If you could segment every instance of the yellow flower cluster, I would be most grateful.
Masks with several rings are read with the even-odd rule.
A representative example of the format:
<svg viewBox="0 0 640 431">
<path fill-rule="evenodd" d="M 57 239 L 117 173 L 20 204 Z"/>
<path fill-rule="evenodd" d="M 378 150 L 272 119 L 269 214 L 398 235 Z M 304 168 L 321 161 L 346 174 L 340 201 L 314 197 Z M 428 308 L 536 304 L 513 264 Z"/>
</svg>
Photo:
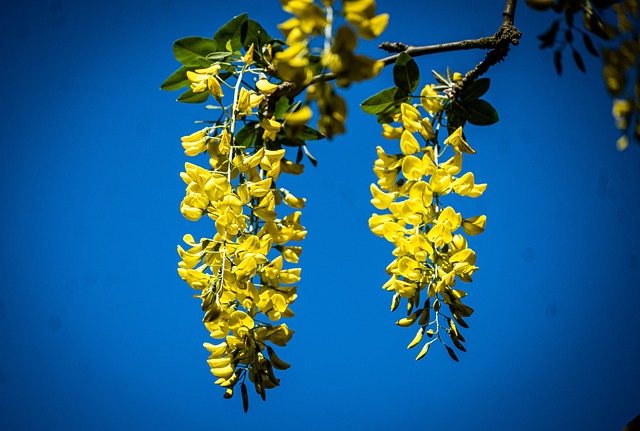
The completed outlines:
<svg viewBox="0 0 640 431">
<path fill-rule="evenodd" d="M 320 5 L 312 0 L 281 0 L 282 9 L 294 16 L 278 26 L 286 39 L 287 48 L 275 54 L 273 63 L 280 78 L 302 88 L 308 86 L 307 103 L 316 101 L 319 112 L 318 128 L 325 136 L 332 137 L 345 131 L 346 103 L 329 82 L 322 82 L 311 85 L 313 77 L 323 72 L 331 72 L 336 75 L 336 84 L 341 87 L 348 87 L 351 83 L 370 79 L 378 75 L 384 66 L 382 62 L 354 53 L 358 42 L 358 36 L 364 39 L 373 39 L 382 33 L 386 27 L 389 19 L 387 14 L 376 15 L 376 0 L 343 0 L 341 14 L 349 25 L 340 26 L 333 35 L 334 17 L 334 0 L 323 0 Z M 318 36 L 324 36 L 324 42 L 320 63 L 311 60 L 311 40 Z"/>
<path fill-rule="evenodd" d="M 603 65 L 603 77 L 610 94 L 614 97 L 612 112 L 617 128 L 625 132 L 616 142 L 618 150 L 623 151 L 629 146 L 629 137 L 633 136 L 636 140 L 640 140 L 640 85 L 638 81 L 637 65 L 640 58 L 640 43 L 635 26 L 640 16 L 637 0 L 623 0 L 612 6 L 617 19 L 617 32 L 621 40 L 618 47 L 602 48 Z"/>
<path fill-rule="evenodd" d="M 410 326 L 417 322 L 420 327 L 409 347 L 417 345 L 425 333 L 434 338 L 426 344 L 416 359 L 423 358 L 431 343 L 437 339 L 442 342 L 440 330 L 446 331 L 454 344 L 460 348 L 463 339 L 454 322 L 467 326 L 463 319 L 474 311 L 461 301 L 467 294 L 456 286 L 456 281 L 469 282 L 476 269 L 476 256 L 459 229 L 468 235 L 476 235 L 484 231 L 486 220 L 484 215 L 464 218 L 450 206 L 444 206 L 440 199 L 451 193 L 471 197 L 479 197 L 484 191 L 487 184 L 477 184 L 472 172 L 462 173 L 462 155 L 476 153 L 466 141 L 461 128 L 453 131 L 440 146 L 430 116 L 423 116 L 418 107 L 404 103 L 395 118 L 399 124 L 396 128 L 388 124 L 383 125 L 383 136 L 388 139 L 399 140 L 400 154 L 387 154 L 381 147 L 377 147 L 378 156 L 373 169 L 378 179 L 377 184 L 371 184 L 372 203 L 377 209 L 389 211 L 382 214 L 373 214 L 369 221 L 369 227 L 373 233 L 393 243 L 395 259 L 388 265 L 386 272 L 390 277 L 383 288 L 394 293 L 391 310 L 397 309 L 402 297 L 408 300 L 407 316 L 396 323 L 401 326 Z M 422 106 L 438 122 L 442 121 L 441 105 L 433 86 L 427 86 L 422 92 Z M 439 311 L 443 302 L 449 307 L 451 314 L 447 317 Z M 454 154 L 443 162 L 442 157 L 449 147 Z M 447 319 L 448 327 L 438 321 L 442 317 Z M 452 349 L 445 345 L 452 357 L 456 359 Z M 430 319 L 430 309 L 436 313 L 434 319 Z"/>
<path fill-rule="evenodd" d="M 221 101 L 224 96 L 220 87 L 219 64 L 187 74 L 194 92 L 209 90 L 226 112 L 225 120 L 181 138 L 186 155 L 195 156 L 205 153 L 209 156 L 209 169 L 187 162 L 181 176 L 187 187 L 180 209 L 186 219 L 196 221 L 206 214 L 215 224 L 215 233 L 212 238 L 194 239 L 192 235 L 185 235 L 183 239 L 188 247 L 177 246 L 180 259 L 178 273 L 189 286 L 198 292 L 195 296 L 201 299 L 205 325 L 213 338 L 222 340 L 217 344 L 204 343 L 205 348 L 210 352 L 208 363 L 218 385 L 226 388 L 225 397 L 230 399 L 236 386 L 240 386 L 245 410 L 248 405 L 246 378 L 253 383 L 258 394 L 265 398 L 265 390 L 279 385 L 273 369 L 285 369 L 290 366 L 278 357 L 269 343 L 278 346 L 285 346 L 294 333 L 281 319 L 295 315 L 290 307 L 297 296 L 295 284 L 300 280 L 300 268 L 286 268 L 286 263 L 298 263 L 302 248 L 290 243 L 304 240 L 306 232 L 300 221 L 300 209 L 304 207 L 305 199 L 297 197 L 287 190 L 275 185 L 282 173 L 300 174 L 303 167 L 286 159 L 284 150 L 274 143 L 283 125 L 282 120 L 260 114 L 253 122 L 261 130 L 259 144 L 246 148 L 236 144 L 236 125 L 239 120 L 256 115 L 255 107 L 261 114 L 265 109 L 265 96 L 274 91 L 273 85 L 262 77 L 256 86 L 262 94 L 243 87 L 244 73 L 252 72 L 253 46 L 242 57 L 237 58 L 236 83 L 230 112 Z M 292 128 L 309 120 L 310 112 L 304 110 L 284 116 Z M 295 209 L 286 216 L 279 216 L 277 209 L 281 203 Z"/>
</svg>

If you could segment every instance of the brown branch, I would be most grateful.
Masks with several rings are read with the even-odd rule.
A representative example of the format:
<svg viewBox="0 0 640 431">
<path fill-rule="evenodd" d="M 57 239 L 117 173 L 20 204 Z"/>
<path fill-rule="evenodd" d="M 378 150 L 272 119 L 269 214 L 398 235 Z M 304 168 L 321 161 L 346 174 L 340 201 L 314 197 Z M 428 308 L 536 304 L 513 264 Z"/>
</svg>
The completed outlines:
<svg viewBox="0 0 640 431">
<path fill-rule="evenodd" d="M 484 60 L 478 64 L 475 68 L 466 73 L 462 80 L 456 84 L 451 92 L 450 97 L 454 98 L 463 91 L 464 87 L 477 79 L 488 71 L 490 67 L 504 60 L 508 54 L 511 45 L 517 46 L 522 33 L 514 26 L 514 17 L 516 8 L 517 0 L 506 0 L 506 4 L 503 13 L 503 23 L 493 37 L 496 41 L 496 45 L 488 52 Z"/>
<path fill-rule="evenodd" d="M 455 51 L 477 49 L 483 49 L 489 51 L 483 61 L 465 75 L 462 81 L 458 83 L 454 89 L 454 93 L 461 92 L 465 85 L 470 83 L 485 73 L 492 66 L 504 60 L 511 45 L 518 46 L 521 33 L 514 25 L 514 18 L 517 0 L 507 0 L 503 14 L 503 21 L 497 32 L 492 36 L 475 39 L 424 46 L 409 46 L 400 42 L 383 42 L 379 48 L 396 54 L 380 59 L 386 66 L 394 64 L 401 53 L 405 53 L 413 57 Z M 294 97 L 302 92 L 307 87 L 316 83 L 335 80 L 338 76 L 332 72 L 328 72 L 313 77 L 309 83 L 299 88 L 288 89 L 282 93 L 278 92 L 282 96 L 286 92 L 288 96 Z"/>
</svg>

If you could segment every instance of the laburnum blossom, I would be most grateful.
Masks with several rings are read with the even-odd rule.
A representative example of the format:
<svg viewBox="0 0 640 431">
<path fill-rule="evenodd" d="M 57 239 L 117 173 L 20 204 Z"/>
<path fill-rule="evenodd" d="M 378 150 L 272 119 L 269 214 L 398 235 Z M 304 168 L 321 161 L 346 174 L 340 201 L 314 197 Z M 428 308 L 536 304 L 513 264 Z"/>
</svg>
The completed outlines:
<svg viewBox="0 0 640 431">
<path fill-rule="evenodd" d="M 194 93 L 202 92 L 208 89 L 216 100 L 221 100 L 224 95 L 218 78 L 218 74 L 221 68 L 220 64 L 215 64 L 205 69 L 197 69 L 194 71 L 187 71 L 186 75 L 191 83 L 191 88 Z"/>
<path fill-rule="evenodd" d="M 384 14 L 376 15 L 376 4 L 375 0 L 344 0 L 343 3 L 345 17 L 348 22 L 357 28 L 360 37 L 369 40 L 376 38 L 384 31 L 388 24 L 389 14 Z"/>
<path fill-rule="evenodd" d="M 329 67 L 330 70 L 336 74 L 338 86 L 346 87 L 355 82 L 371 79 L 378 75 L 384 66 L 383 62 L 375 60 L 363 55 L 355 54 L 355 49 L 357 45 L 357 36 L 349 26 L 343 26 L 337 29 L 332 47 L 330 52 L 324 52 L 323 64 Z"/>
<path fill-rule="evenodd" d="M 302 225 L 300 209 L 304 208 L 306 199 L 275 185 L 281 174 L 300 174 L 304 167 L 287 159 L 279 141 L 284 134 L 294 135 L 304 129 L 311 116 L 311 110 L 307 107 L 280 116 L 268 115 L 268 97 L 280 87 L 261 77 L 254 90 L 241 77 L 250 72 L 256 73 L 257 48 L 253 44 L 242 54 L 233 56 L 230 63 L 224 63 L 226 74 L 220 77 L 221 64 L 216 63 L 209 67 L 186 72 L 193 93 L 209 91 L 218 101 L 225 115 L 211 125 L 180 138 L 186 155 L 196 156 L 205 152 L 209 157 L 209 168 L 188 162 L 180 175 L 186 185 L 185 195 L 180 205 L 181 214 L 190 221 L 209 219 L 213 224 L 211 237 L 195 240 L 192 235 L 184 235 L 185 246 L 178 246 L 178 275 L 195 291 L 203 312 L 203 324 L 217 343 L 203 343 L 209 353 L 208 364 L 217 384 L 225 389 L 224 397 L 231 398 L 239 386 L 245 410 L 248 404 L 246 384 L 251 383 L 264 399 L 266 390 L 280 385 L 273 370 L 283 370 L 290 366 L 275 353 L 274 346 L 284 347 L 294 334 L 282 320 L 294 316 L 292 308 L 297 296 L 297 284 L 300 280 L 302 270 L 294 265 L 300 262 L 302 248 L 298 243 L 306 237 L 306 231 Z M 299 71 L 295 68 L 307 61 L 304 43 L 286 54 L 279 50 L 280 61 L 288 63 L 291 72 L 308 76 L 303 66 Z M 255 135 L 255 141 L 249 146 L 238 136 L 242 126 Z M 223 80 L 236 80 L 235 90 L 225 96 L 220 85 Z M 303 11 L 298 18 L 301 26 L 306 26 L 310 17 Z M 292 11 L 302 11 L 295 1 L 287 2 Z M 267 56 L 261 48 L 261 60 Z M 233 94 L 233 100 L 222 102 Z"/>
<path fill-rule="evenodd" d="M 433 117 L 443 109 L 445 99 L 430 85 L 422 89 L 420 105 L 401 104 L 399 111 L 392 119 L 401 126 L 383 124 L 383 137 L 398 142 L 399 153 L 388 153 L 381 147 L 377 147 L 377 158 L 373 169 L 378 181 L 370 186 L 372 205 L 383 213 L 373 214 L 369 220 L 369 228 L 376 235 L 394 244 L 393 259 L 386 269 L 389 278 L 382 288 L 393 293 L 391 310 L 395 310 L 403 297 L 407 302 L 407 315 L 396 322 L 401 327 L 418 325 L 419 329 L 407 348 L 418 346 L 426 333 L 429 339 L 415 359 L 423 358 L 432 342 L 438 340 L 444 344 L 452 358 L 457 359 L 449 346 L 444 343 L 441 333 L 446 333 L 456 348 L 464 351 L 463 340 L 457 325 L 466 327 L 465 319 L 474 311 L 462 302 L 467 293 L 455 286 L 459 282 L 470 282 L 477 269 L 475 252 L 469 247 L 462 233 L 473 236 L 483 232 L 486 224 L 486 215 L 464 217 L 451 206 L 444 205 L 444 201 L 450 193 L 476 198 L 486 190 L 486 184 L 477 184 L 472 172 L 462 173 L 462 155 L 476 153 L 465 139 L 462 128 L 454 129 L 440 144 L 428 115 L 441 121 L 446 117 Z M 442 318 L 440 310 L 443 304 L 449 307 L 450 317 Z M 442 157 L 448 148 L 454 151 L 450 157 Z"/>
</svg>

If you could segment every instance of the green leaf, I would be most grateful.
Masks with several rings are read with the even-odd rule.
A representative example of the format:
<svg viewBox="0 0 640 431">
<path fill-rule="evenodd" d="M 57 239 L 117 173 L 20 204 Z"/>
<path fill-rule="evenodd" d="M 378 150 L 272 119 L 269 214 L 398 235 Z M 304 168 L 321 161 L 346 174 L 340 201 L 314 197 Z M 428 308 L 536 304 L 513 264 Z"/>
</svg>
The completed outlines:
<svg viewBox="0 0 640 431">
<path fill-rule="evenodd" d="M 460 103 L 452 103 L 449 107 L 446 112 L 447 116 L 447 128 L 450 134 L 454 132 L 457 128 L 465 125 L 468 117 L 466 112 Z"/>
<path fill-rule="evenodd" d="M 296 138 L 298 137 L 288 137 L 284 134 L 279 133 L 277 136 L 276 142 L 282 146 L 294 147 L 298 147 L 301 148 L 306 143 L 301 139 Z"/>
<path fill-rule="evenodd" d="M 408 94 L 405 90 L 397 87 L 392 87 L 383 90 L 376 94 L 368 98 L 360 104 L 361 107 L 364 112 L 370 114 L 380 114 L 396 104 L 400 105 L 406 98 Z"/>
<path fill-rule="evenodd" d="M 284 96 L 281 96 L 276 103 L 275 108 L 274 117 L 277 119 L 281 119 L 283 118 L 285 113 L 289 111 L 290 105 L 288 98 Z"/>
<path fill-rule="evenodd" d="M 439 72 L 432 70 L 432 73 L 434 77 L 439 83 L 444 85 L 448 87 L 449 85 L 450 87 L 450 82 L 448 78 L 444 75 Z"/>
<path fill-rule="evenodd" d="M 404 52 L 398 56 L 393 68 L 393 76 L 395 85 L 407 93 L 412 93 L 417 89 L 420 79 L 420 73 L 417 64 L 413 58 Z"/>
<path fill-rule="evenodd" d="M 285 124 L 284 129 L 277 134 L 277 142 L 285 146 L 296 147 L 300 147 L 305 145 L 306 141 L 314 141 L 327 138 L 326 136 L 309 126 L 304 126 L 301 131 L 296 133 L 295 136 L 287 136 L 286 126 Z"/>
<path fill-rule="evenodd" d="M 559 49 L 554 52 L 554 63 L 558 76 L 561 76 L 563 68 L 562 65 L 562 53 Z"/>
<path fill-rule="evenodd" d="M 589 53 L 590 53 L 595 57 L 599 57 L 599 53 L 597 49 L 595 47 L 593 42 L 587 33 L 582 33 L 583 41 L 584 44 Z"/>
<path fill-rule="evenodd" d="M 479 98 L 485 94 L 488 90 L 490 86 L 490 78 L 479 78 L 473 82 L 469 85 L 465 87 L 461 98 L 464 100 L 475 100 Z"/>
<path fill-rule="evenodd" d="M 475 125 L 490 125 L 496 123 L 499 119 L 498 113 L 490 103 L 482 99 L 466 101 L 462 104 L 461 104 L 466 114 L 468 122 Z"/>
<path fill-rule="evenodd" d="M 235 145 L 244 149 L 254 147 L 257 142 L 261 139 L 261 129 L 257 121 L 250 121 L 245 124 L 245 126 L 238 131 L 235 136 Z"/>
<path fill-rule="evenodd" d="M 274 40 L 261 25 L 257 22 L 253 20 L 249 19 L 245 24 L 242 29 L 241 38 L 244 48 L 248 50 L 252 43 L 255 49 L 259 52 L 261 47 L 272 42 Z"/>
<path fill-rule="evenodd" d="M 446 345 L 445 346 L 445 347 L 450 357 L 457 362 L 459 362 L 459 360 L 454 350 L 450 347 Z"/>
<path fill-rule="evenodd" d="M 206 101 L 210 95 L 209 91 L 206 91 L 195 93 L 190 89 L 180 95 L 177 100 L 184 103 L 202 103 Z"/>
<path fill-rule="evenodd" d="M 311 154 L 306 145 L 303 145 L 302 147 L 304 152 L 309 159 L 313 166 L 316 167 L 318 163 L 314 156 Z"/>
<path fill-rule="evenodd" d="M 189 68 L 182 66 L 173 73 L 161 84 L 160 89 L 169 91 L 172 90 L 177 90 L 181 88 L 186 87 L 190 85 L 190 81 L 186 78 L 186 72 Z"/>
<path fill-rule="evenodd" d="M 572 55 L 575 63 L 578 68 L 581 72 L 586 73 L 586 68 L 585 66 L 582 58 L 578 51 L 572 48 Z"/>
<path fill-rule="evenodd" d="M 219 47 L 226 47 L 228 43 L 231 52 L 238 52 L 243 47 L 242 38 L 242 28 L 246 23 L 248 19 L 247 14 L 244 13 L 233 18 L 219 29 L 218 29 L 213 38 Z"/>
<path fill-rule="evenodd" d="M 218 51 L 218 46 L 214 40 L 207 38 L 194 36 L 192 37 L 183 38 L 174 42 L 173 47 L 173 51 L 175 58 L 185 66 L 198 67 L 207 67 L 211 65 L 211 63 L 206 57 L 210 54 Z"/>
<path fill-rule="evenodd" d="M 309 126 L 305 125 L 302 130 L 296 134 L 296 137 L 304 141 L 311 141 L 324 139 L 327 137 L 320 132 Z"/>
</svg>

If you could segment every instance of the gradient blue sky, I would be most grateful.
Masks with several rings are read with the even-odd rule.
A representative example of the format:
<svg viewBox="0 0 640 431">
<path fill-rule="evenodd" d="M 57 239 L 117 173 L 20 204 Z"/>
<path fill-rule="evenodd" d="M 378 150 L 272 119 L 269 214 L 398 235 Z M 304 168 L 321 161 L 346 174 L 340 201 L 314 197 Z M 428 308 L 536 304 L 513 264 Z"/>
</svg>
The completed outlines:
<svg viewBox="0 0 640 431">
<path fill-rule="evenodd" d="M 381 289 L 392 248 L 369 232 L 366 221 L 375 209 L 369 204 L 375 146 L 383 142 L 374 119 L 359 111 L 358 102 L 392 83 L 390 73 L 349 90 L 349 135 L 310 146 L 320 165 L 288 184 L 289 190 L 308 199 L 302 220 L 309 232 L 302 257 L 303 277 L 290 324 L 297 334 L 279 355 L 294 365 L 281 376 L 282 386 L 269 392 L 266 403 L 253 396 L 249 413 L 243 415 L 239 399 L 224 400 L 209 371 L 202 343 L 208 339 L 198 302 L 176 273 L 176 246 L 185 232 L 205 232 L 212 227 L 185 221 L 177 210 L 185 188 L 178 175 L 186 160 L 179 138 L 196 130 L 193 120 L 207 117 L 202 107 L 175 103 L 178 94 L 159 91 L 159 84 L 179 65 L 172 57 L 171 42 L 189 35 L 209 36 L 232 16 L 247 11 L 275 36 L 275 24 L 287 18 L 275 1 L 42 1 L 26 0 L 3 7 L 0 44 L 3 87 L 0 172 L 0 191 L 4 204 L 1 246 L 4 276 L 0 291 L 0 430 L 262 429 L 349 430 L 423 429 L 428 430 L 619 430 L 640 411 L 639 324 L 638 315 L 640 152 L 636 144 L 625 153 L 616 152 L 610 100 L 601 81 L 598 60 L 585 57 L 589 74 L 584 75 L 567 61 L 563 78 L 556 77 L 549 52 L 538 51 L 536 36 L 546 29 L 551 18 L 518 5 L 516 23 L 525 36 L 506 61 L 491 70 L 492 86 L 486 97 L 498 110 L 502 121 L 489 128 L 468 127 L 467 138 L 478 154 L 465 160 L 465 166 L 489 186 L 484 196 L 458 205 L 464 215 L 487 214 L 487 232 L 471 241 L 481 268 L 468 288 L 470 305 L 477 309 L 465 334 L 468 349 L 455 364 L 442 348 L 433 348 L 421 362 L 406 347 L 414 332 L 394 325 L 399 315 L 388 312 L 390 294 Z M 491 35 L 500 23 L 503 0 L 458 2 L 453 12 L 443 2 L 379 1 L 379 10 L 392 14 L 385 40 L 425 44 Z M 467 70 L 483 58 L 480 52 L 423 57 L 418 61 L 426 84 L 431 69 Z M 361 50 L 377 57 L 376 43 L 367 43 Z"/>
</svg>

